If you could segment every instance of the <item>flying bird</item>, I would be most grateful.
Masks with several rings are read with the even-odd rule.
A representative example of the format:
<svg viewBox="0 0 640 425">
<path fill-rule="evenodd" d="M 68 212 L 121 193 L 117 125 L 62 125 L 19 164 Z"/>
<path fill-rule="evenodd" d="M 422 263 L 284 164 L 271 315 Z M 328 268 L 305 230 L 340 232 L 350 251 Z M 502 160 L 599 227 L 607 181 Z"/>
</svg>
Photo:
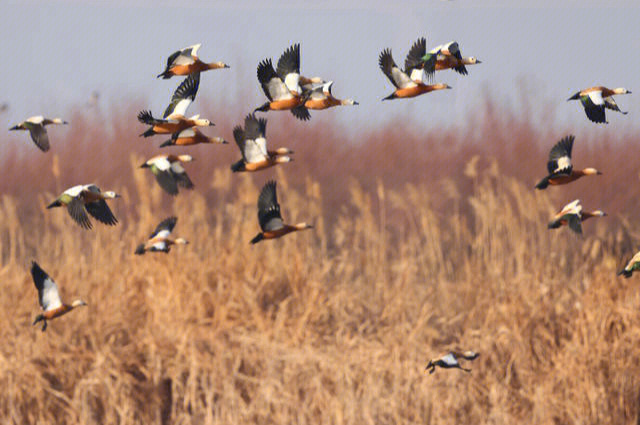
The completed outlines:
<svg viewBox="0 0 640 425">
<path fill-rule="evenodd" d="M 87 306 L 86 302 L 80 299 L 75 300 L 70 304 L 64 304 L 61 300 L 58 288 L 56 284 L 46 272 L 34 261 L 32 261 L 31 274 L 36 287 L 38 291 L 38 301 L 44 313 L 37 315 L 33 324 L 34 325 L 41 321 L 43 322 L 42 331 L 44 332 L 47 327 L 47 321 L 61 316 L 80 306 Z"/>
<path fill-rule="evenodd" d="M 254 244 L 266 239 L 273 239 L 281 237 L 292 232 L 313 228 L 313 226 L 306 223 L 300 223 L 292 225 L 285 224 L 282 219 L 276 193 L 276 181 L 269 181 L 263 187 L 258 199 L 258 220 L 262 231 L 249 242 Z"/>
<path fill-rule="evenodd" d="M 405 61 L 405 71 L 401 70 L 396 64 L 392 56 L 391 49 L 384 49 L 379 56 L 379 65 L 384 74 L 388 77 L 396 89 L 392 94 L 381 100 L 387 100 L 399 98 L 408 98 L 413 97 L 436 90 L 450 89 L 451 87 L 446 84 L 438 84 L 430 85 L 425 83 L 425 79 L 429 78 L 435 72 L 435 66 L 436 54 L 427 54 L 422 52 L 426 49 L 426 40 L 420 38 L 411 49 Z"/>
<path fill-rule="evenodd" d="M 168 79 L 175 75 L 187 75 L 201 72 L 213 69 L 228 68 L 230 67 L 226 64 L 222 62 L 205 63 L 198 58 L 197 53 L 201 46 L 201 43 L 184 48 L 175 52 L 169 56 L 165 70 L 157 76 L 159 78 Z"/>
<path fill-rule="evenodd" d="M 567 100 L 580 100 L 582 105 L 589 120 L 596 123 L 607 123 L 605 113 L 605 109 L 616 111 L 626 115 L 627 113 L 620 110 L 612 96 L 620 94 L 629 94 L 632 92 L 624 88 L 619 88 L 611 89 L 601 86 L 597 86 L 586 89 L 576 93 Z"/>
<path fill-rule="evenodd" d="M 571 230 L 580 235 L 582 235 L 582 230 L 581 223 L 586 220 L 592 217 L 602 217 L 608 215 L 600 210 L 589 212 L 583 211 L 579 200 L 574 200 L 574 201 L 564 206 L 562 210 L 555 215 L 552 221 L 548 224 L 548 228 L 553 229 L 559 228 L 564 225 L 568 225 Z"/>
<path fill-rule="evenodd" d="M 210 137 L 206 136 L 195 127 L 192 127 L 173 134 L 171 138 L 160 145 L 159 147 L 176 146 L 185 146 L 199 144 L 229 144 L 223 137 Z"/>
<path fill-rule="evenodd" d="M 310 120 L 310 115 L 307 109 L 304 105 L 307 92 L 303 92 L 300 86 L 300 44 L 294 44 L 285 51 L 278 60 L 277 71 L 273 68 L 271 59 L 266 59 L 260 62 L 257 69 L 257 77 L 268 100 L 267 102 L 255 109 L 255 111 L 268 112 L 266 111 L 290 110 L 295 117 L 301 120 Z"/>
<path fill-rule="evenodd" d="M 430 375 L 434 373 L 437 366 L 445 369 L 454 368 L 460 369 L 466 372 L 471 372 L 471 370 L 463 367 L 459 364 L 459 359 L 464 359 L 470 361 L 474 361 L 480 354 L 473 351 L 457 352 L 459 351 L 452 351 L 438 358 L 432 359 L 429 361 L 424 371 L 429 371 Z"/>
<path fill-rule="evenodd" d="M 170 250 L 172 245 L 185 245 L 189 242 L 183 238 L 171 238 L 170 236 L 177 221 L 177 217 L 169 217 L 161 222 L 156 228 L 147 241 L 136 248 L 135 253 L 137 255 L 141 255 L 147 252 L 161 252 L 168 253 Z"/>
<path fill-rule="evenodd" d="M 640 270 L 640 251 L 634 255 L 623 269 L 619 272 L 618 271 L 618 275 L 622 275 L 626 278 L 630 278 L 632 276 L 633 272 Z"/>
<path fill-rule="evenodd" d="M 46 125 L 53 124 L 63 125 L 69 123 L 59 118 L 48 119 L 41 116 L 33 116 L 18 124 L 10 128 L 9 131 L 20 130 L 28 130 L 32 139 L 36 146 L 44 152 L 48 151 L 50 148 L 49 140 L 47 131 L 45 127 Z"/>
<path fill-rule="evenodd" d="M 430 53 L 438 55 L 436 56 L 435 70 L 441 70 L 452 69 L 462 75 L 469 75 L 465 65 L 473 65 L 483 63 L 474 57 L 462 57 L 458 43 L 455 41 L 451 41 L 451 42 L 438 46 L 431 50 Z"/>
<path fill-rule="evenodd" d="M 580 170 L 574 170 L 571 159 L 571 154 L 575 136 L 569 135 L 558 142 L 554 145 L 550 152 L 547 164 L 547 169 L 549 174 L 545 177 L 536 185 L 536 189 L 545 189 L 550 185 L 558 185 L 567 184 L 584 176 L 595 175 L 601 175 L 601 172 L 594 168 L 587 168 Z"/>
<path fill-rule="evenodd" d="M 66 190 L 55 200 L 47 206 L 47 209 L 58 207 L 66 206 L 69 214 L 81 227 L 88 230 L 92 228 L 92 225 L 87 214 L 88 213 L 99 221 L 107 225 L 115 226 L 118 222 L 106 202 L 106 199 L 112 199 L 119 198 L 120 195 L 112 191 L 102 191 L 94 184 L 76 185 Z"/>
<path fill-rule="evenodd" d="M 293 151 L 287 148 L 281 148 L 271 151 L 267 150 L 266 139 L 266 129 L 267 121 L 263 118 L 257 119 L 254 114 L 248 114 L 245 118 L 244 130 L 241 126 L 236 126 L 233 130 L 235 140 L 242 154 L 242 159 L 231 165 L 231 170 L 234 172 L 249 171 L 247 172 L 256 171 L 271 167 L 277 164 L 289 162 L 294 160 L 287 155 L 293 154 Z"/>
<path fill-rule="evenodd" d="M 330 81 L 320 85 L 316 86 L 311 89 L 308 98 L 304 104 L 307 109 L 317 110 L 321 110 L 336 106 L 345 105 L 356 105 L 360 104 L 352 99 L 346 99 L 342 100 L 335 98 L 332 94 L 331 89 L 334 81 Z"/>
<path fill-rule="evenodd" d="M 181 164 L 183 162 L 190 162 L 194 160 L 192 155 L 158 155 L 146 161 L 140 168 L 149 168 L 155 177 L 159 185 L 168 193 L 173 196 L 178 194 L 178 185 L 187 189 L 193 189 L 194 185 Z"/>
<path fill-rule="evenodd" d="M 146 110 L 141 111 L 138 115 L 139 122 L 152 126 L 139 136 L 149 137 L 158 134 L 173 134 L 178 133 L 185 129 L 197 126 L 214 126 L 208 119 L 201 119 L 198 114 L 187 119 L 185 116 L 186 110 L 195 99 L 199 87 L 200 77 L 200 73 L 195 73 L 190 75 L 178 86 L 173 95 L 170 103 L 165 110 L 163 114 L 163 118 L 154 118 L 150 111 Z"/>
</svg>

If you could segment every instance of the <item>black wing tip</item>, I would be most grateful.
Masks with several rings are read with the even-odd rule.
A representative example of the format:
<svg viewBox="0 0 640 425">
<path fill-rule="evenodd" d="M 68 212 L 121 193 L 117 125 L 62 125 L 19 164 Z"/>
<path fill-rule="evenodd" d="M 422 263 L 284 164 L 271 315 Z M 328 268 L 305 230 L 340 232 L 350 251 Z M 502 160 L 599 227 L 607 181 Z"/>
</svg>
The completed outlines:
<svg viewBox="0 0 640 425">
<path fill-rule="evenodd" d="M 153 120 L 153 117 L 150 110 L 142 110 L 138 113 L 137 117 L 139 121 L 143 123 L 148 124 Z"/>
</svg>

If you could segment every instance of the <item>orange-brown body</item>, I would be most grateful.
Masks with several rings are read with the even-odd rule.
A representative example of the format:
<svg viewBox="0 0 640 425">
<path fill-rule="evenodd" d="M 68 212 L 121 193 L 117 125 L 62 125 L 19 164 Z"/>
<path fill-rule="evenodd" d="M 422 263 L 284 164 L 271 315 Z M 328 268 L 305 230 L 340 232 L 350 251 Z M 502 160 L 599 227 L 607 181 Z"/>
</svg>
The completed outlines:
<svg viewBox="0 0 640 425">
<path fill-rule="evenodd" d="M 294 97 L 289 99 L 273 101 L 269 103 L 269 110 L 290 110 L 302 104 L 301 99 L 298 95 Z"/>
<path fill-rule="evenodd" d="M 64 304 L 63 305 L 56 309 L 47 311 L 42 314 L 45 320 L 51 320 L 55 318 L 63 315 L 67 313 L 73 309 L 70 305 Z"/>
<path fill-rule="evenodd" d="M 171 117 L 179 122 L 175 123 L 162 123 L 153 125 L 152 128 L 153 132 L 160 134 L 172 134 L 195 126 L 196 122 L 190 119 L 186 119 L 183 117 L 175 118 L 177 117 Z"/>
<path fill-rule="evenodd" d="M 291 225 L 285 224 L 283 228 L 273 231 L 271 231 L 263 232 L 263 239 L 274 239 L 279 238 L 289 233 L 296 231 L 303 230 L 303 229 Z"/>
<path fill-rule="evenodd" d="M 548 180 L 550 185 L 558 185 L 567 184 L 572 182 L 588 174 L 581 170 L 572 170 L 571 174 L 567 176 L 560 176 L 555 178 L 551 178 Z"/>
<path fill-rule="evenodd" d="M 317 100 L 312 100 L 310 99 L 305 102 L 305 107 L 309 109 L 316 110 L 321 110 L 340 105 L 343 103 L 339 100 L 331 97 L 326 97 L 328 98 Z"/>
<path fill-rule="evenodd" d="M 407 88 L 401 89 L 397 89 L 394 93 L 396 98 L 409 98 L 418 96 L 422 94 L 430 92 L 436 90 L 432 85 L 428 85 L 419 83 L 414 87 Z"/>
<path fill-rule="evenodd" d="M 202 72 L 208 70 L 215 69 L 224 68 L 224 66 L 218 63 L 212 63 L 208 64 L 198 59 L 197 58 L 193 64 L 183 65 L 176 65 L 171 68 L 167 71 L 168 74 L 174 76 L 180 76 L 187 75 L 198 72 Z"/>
</svg>

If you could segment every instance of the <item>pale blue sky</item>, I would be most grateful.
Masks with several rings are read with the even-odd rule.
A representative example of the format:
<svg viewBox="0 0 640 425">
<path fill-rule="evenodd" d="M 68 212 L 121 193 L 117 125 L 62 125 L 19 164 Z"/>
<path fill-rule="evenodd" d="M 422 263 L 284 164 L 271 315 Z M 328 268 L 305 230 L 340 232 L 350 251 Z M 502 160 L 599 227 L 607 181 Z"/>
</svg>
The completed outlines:
<svg viewBox="0 0 640 425">
<path fill-rule="evenodd" d="M 180 79 L 161 80 L 154 77 L 164 69 L 166 57 L 178 48 L 201 42 L 200 57 L 206 61 L 224 60 L 232 69 L 204 73 L 198 99 L 188 113 L 198 113 L 198 101 L 221 106 L 226 102 L 246 104 L 247 112 L 266 100 L 255 77 L 257 62 L 266 57 L 276 58 L 293 42 L 301 42 L 302 73 L 308 76 L 318 75 L 334 81 L 333 95 L 357 99 L 361 106 L 335 111 L 317 111 L 311 115 L 328 114 L 339 122 L 366 125 L 406 114 L 428 127 L 457 124 L 483 104 L 482 96 L 490 95 L 516 109 L 522 105 L 521 81 L 525 81 L 533 110 L 548 108 L 562 126 L 598 127 L 587 121 L 577 102 L 567 103 L 566 99 L 578 90 L 594 85 L 623 86 L 635 93 L 617 98 L 621 109 L 630 111 L 628 116 L 608 112 L 609 128 L 638 128 L 636 117 L 640 114 L 640 32 L 638 28 L 639 0 L 577 1 L 513 1 L 465 0 L 443 1 L 290 1 L 274 2 L 249 0 L 245 1 L 21 1 L 5 0 L 0 18 L 0 55 L 5 63 L 0 84 L 0 102 L 7 101 L 11 109 L 0 117 L 6 126 L 35 114 L 64 116 L 71 106 L 85 103 L 94 89 L 102 93 L 102 106 L 125 103 L 129 99 L 144 99 L 156 114 L 161 113 Z M 397 64 L 402 64 L 410 45 L 422 35 L 431 46 L 457 39 L 465 56 L 477 56 L 484 64 L 469 67 L 469 76 L 463 77 L 451 71 L 437 72 L 436 80 L 454 86 L 453 90 L 425 95 L 416 99 L 379 102 L 393 89 L 376 64 L 381 49 L 391 47 Z"/>
</svg>

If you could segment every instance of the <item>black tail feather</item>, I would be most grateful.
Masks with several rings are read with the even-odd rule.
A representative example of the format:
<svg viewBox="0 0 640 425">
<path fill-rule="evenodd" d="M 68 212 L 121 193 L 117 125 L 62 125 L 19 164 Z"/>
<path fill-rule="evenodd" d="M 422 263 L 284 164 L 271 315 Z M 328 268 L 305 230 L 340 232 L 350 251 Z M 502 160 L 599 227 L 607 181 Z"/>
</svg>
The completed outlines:
<svg viewBox="0 0 640 425">
<path fill-rule="evenodd" d="M 263 234 L 261 233 L 260 233 L 254 237 L 250 242 L 250 244 L 255 244 L 263 240 L 264 238 Z"/>
<path fill-rule="evenodd" d="M 245 165 L 243 160 L 239 160 L 231 165 L 231 167 L 230 167 L 233 172 L 238 172 L 245 171 Z"/>
</svg>

